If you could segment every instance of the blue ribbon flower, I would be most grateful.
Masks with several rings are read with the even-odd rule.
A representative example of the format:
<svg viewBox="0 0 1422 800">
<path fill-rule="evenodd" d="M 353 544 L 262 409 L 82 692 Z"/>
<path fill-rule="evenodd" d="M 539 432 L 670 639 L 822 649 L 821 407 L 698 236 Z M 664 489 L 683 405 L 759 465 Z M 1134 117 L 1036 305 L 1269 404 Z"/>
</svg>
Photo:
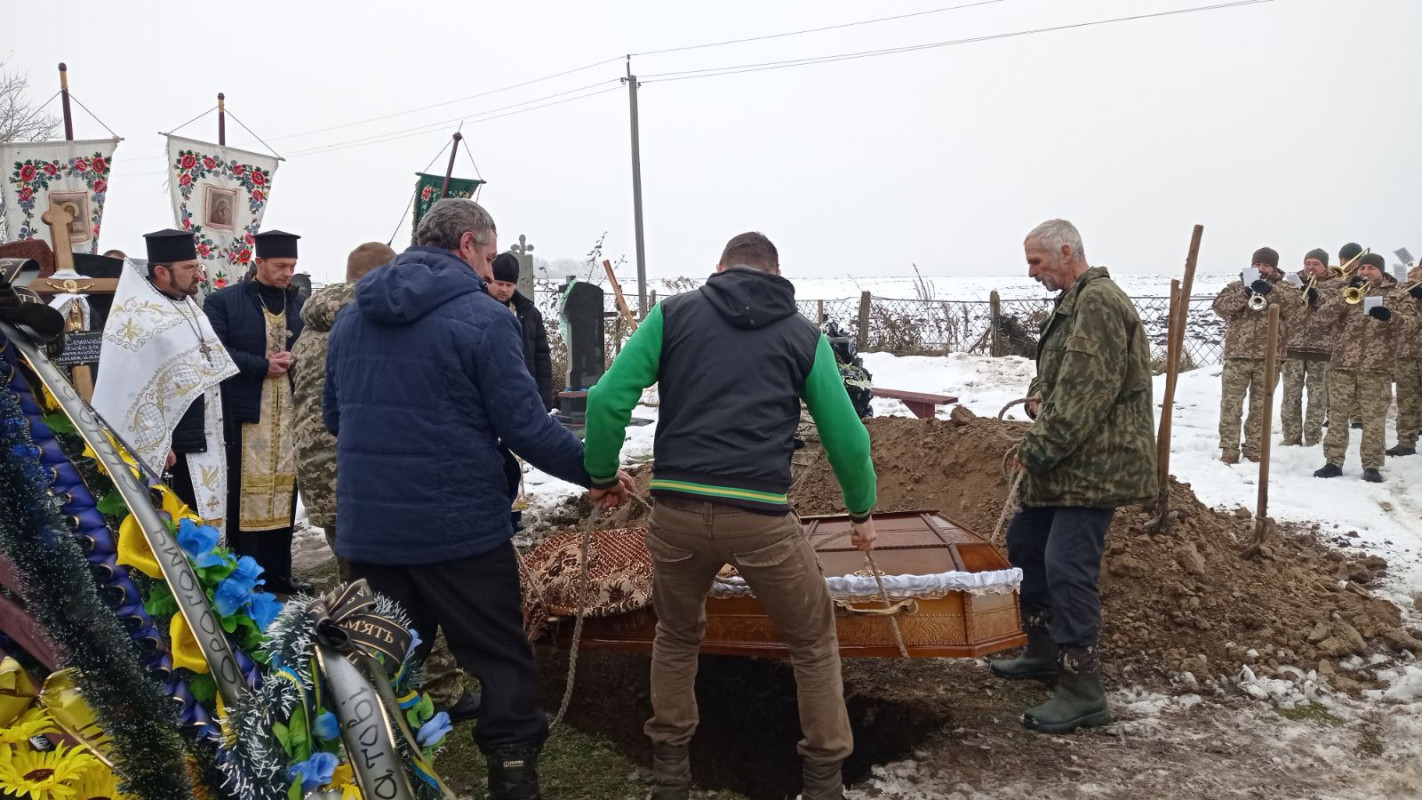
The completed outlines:
<svg viewBox="0 0 1422 800">
<path fill-rule="evenodd" d="M 281 612 L 284 605 L 272 594 L 264 592 L 251 593 L 249 613 L 259 629 L 265 632 L 268 627 Z"/>
<path fill-rule="evenodd" d="M 256 586 L 264 584 L 265 580 L 260 577 L 265 571 L 258 562 L 250 556 L 243 556 L 238 559 L 236 569 L 228 576 L 227 580 L 236 580 L 246 586 L 249 591 L 255 590 Z"/>
<path fill-rule="evenodd" d="M 217 530 L 210 526 L 199 526 L 189 518 L 185 518 L 180 521 L 177 532 L 177 541 L 184 551 L 193 559 L 199 559 L 208 554 L 217 546 L 219 535 Z"/>
<path fill-rule="evenodd" d="M 340 733 L 338 720 L 332 712 L 326 711 L 317 716 L 313 724 L 313 732 L 317 739 L 331 741 L 338 739 Z"/>
<path fill-rule="evenodd" d="M 256 595 L 253 591 L 251 586 L 233 577 L 228 577 L 220 582 L 214 594 L 214 600 L 215 608 L 222 617 L 230 616 L 252 601 Z"/>
<path fill-rule="evenodd" d="M 441 711 L 434 715 L 420 727 L 417 733 L 417 740 L 421 748 L 428 748 L 438 745 L 442 740 L 452 729 L 452 724 L 447 712 Z"/>
<path fill-rule="evenodd" d="M 300 777 L 302 792 L 308 792 L 330 783 L 338 763 L 337 757 L 333 754 L 322 752 L 317 752 L 308 759 L 289 766 L 287 776 L 290 780 Z"/>
</svg>

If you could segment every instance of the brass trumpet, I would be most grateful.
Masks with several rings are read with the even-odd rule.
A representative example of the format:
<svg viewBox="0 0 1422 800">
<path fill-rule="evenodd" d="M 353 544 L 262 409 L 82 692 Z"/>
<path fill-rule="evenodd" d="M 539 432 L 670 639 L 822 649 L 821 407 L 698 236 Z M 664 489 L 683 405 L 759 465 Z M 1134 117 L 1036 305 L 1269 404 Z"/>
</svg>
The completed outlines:
<svg viewBox="0 0 1422 800">
<path fill-rule="evenodd" d="M 1350 286 L 1343 289 L 1343 296 L 1345 303 L 1352 305 L 1360 304 L 1366 295 L 1366 291 L 1364 287 L 1356 287 Z"/>
<path fill-rule="evenodd" d="M 1248 303 L 1249 309 L 1256 312 L 1264 310 L 1269 305 L 1265 296 L 1254 292 L 1249 298 Z"/>
</svg>

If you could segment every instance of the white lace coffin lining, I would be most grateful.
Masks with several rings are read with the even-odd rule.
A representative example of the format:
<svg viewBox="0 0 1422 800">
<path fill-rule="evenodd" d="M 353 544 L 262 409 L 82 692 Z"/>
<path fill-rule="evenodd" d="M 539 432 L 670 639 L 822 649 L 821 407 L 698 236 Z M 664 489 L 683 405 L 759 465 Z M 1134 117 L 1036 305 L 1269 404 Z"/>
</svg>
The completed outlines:
<svg viewBox="0 0 1422 800">
<path fill-rule="evenodd" d="M 972 595 L 1007 594 L 1019 590 L 1023 572 L 1017 568 L 980 572 L 949 572 L 918 575 L 881 575 L 884 589 L 890 600 L 919 599 L 926 600 L 939 599 L 952 592 L 966 592 Z M 840 602 L 863 602 L 883 599 L 873 576 L 847 575 L 826 577 L 831 599 Z M 736 575 L 729 578 L 717 578 L 708 596 L 721 599 L 755 596 L 742 576 Z"/>
</svg>

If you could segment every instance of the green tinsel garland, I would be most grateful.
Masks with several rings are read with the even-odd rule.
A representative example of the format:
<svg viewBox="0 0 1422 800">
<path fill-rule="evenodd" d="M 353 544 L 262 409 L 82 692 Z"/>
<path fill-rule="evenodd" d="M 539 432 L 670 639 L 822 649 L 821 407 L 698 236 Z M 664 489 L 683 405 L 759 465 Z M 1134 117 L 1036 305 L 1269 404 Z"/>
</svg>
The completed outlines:
<svg viewBox="0 0 1422 800">
<path fill-rule="evenodd" d="M 0 547 L 14 563 L 26 588 L 27 608 L 54 641 L 68 653 L 65 666 L 77 668 L 77 684 L 102 727 L 112 736 L 112 759 L 125 780 L 125 791 L 148 800 L 188 800 L 193 796 L 184 761 L 176 707 L 142 665 L 116 617 L 99 598 L 84 557 L 66 529 L 52 498 L 47 495 L 43 472 L 25 418 L 13 393 L 0 387 L 0 514 Z"/>
</svg>

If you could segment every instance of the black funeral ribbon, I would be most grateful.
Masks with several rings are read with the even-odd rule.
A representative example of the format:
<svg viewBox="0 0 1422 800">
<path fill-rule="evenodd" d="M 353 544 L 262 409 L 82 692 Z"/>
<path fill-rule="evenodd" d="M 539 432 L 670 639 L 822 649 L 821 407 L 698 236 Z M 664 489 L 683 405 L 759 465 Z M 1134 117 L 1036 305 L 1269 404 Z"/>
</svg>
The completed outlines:
<svg viewBox="0 0 1422 800">
<path fill-rule="evenodd" d="M 394 674 L 398 671 L 413 641 L 413 636 L 407 628 L 394 620 L 376 613 L 375 595 L 363 578 L 340 586 L 325 593 L 312 602 L 308 613 L 314 617 L 316 637 L 323 644 L 347 656 L 359 654 L 381 661 L 387 673 Z"/>
</svg>

